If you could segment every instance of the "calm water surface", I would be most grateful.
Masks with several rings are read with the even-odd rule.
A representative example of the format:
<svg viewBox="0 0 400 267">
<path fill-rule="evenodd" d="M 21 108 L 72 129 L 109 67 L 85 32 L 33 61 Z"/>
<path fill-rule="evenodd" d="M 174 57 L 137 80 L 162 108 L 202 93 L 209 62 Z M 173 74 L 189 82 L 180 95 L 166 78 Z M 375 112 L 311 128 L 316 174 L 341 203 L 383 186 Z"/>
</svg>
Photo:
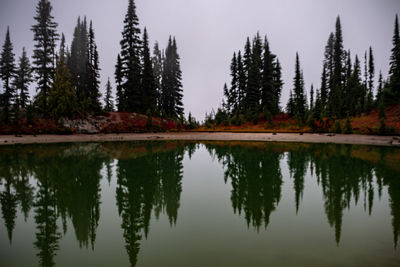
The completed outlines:
<svg viewBox="0 0 400 267">
<path fill-rule="evenodd" d="M 132 142 L 124 143 L 14 146 L 0 147 L 0 196 L 1 208 L 0 231 L 0 266 L 284 266 L 400 266 L 400 251 L 398 247 L 400 232 L 400 149 L 390 148 L 338 145 L 259 143 L 234 143 Z"/>
</svg>

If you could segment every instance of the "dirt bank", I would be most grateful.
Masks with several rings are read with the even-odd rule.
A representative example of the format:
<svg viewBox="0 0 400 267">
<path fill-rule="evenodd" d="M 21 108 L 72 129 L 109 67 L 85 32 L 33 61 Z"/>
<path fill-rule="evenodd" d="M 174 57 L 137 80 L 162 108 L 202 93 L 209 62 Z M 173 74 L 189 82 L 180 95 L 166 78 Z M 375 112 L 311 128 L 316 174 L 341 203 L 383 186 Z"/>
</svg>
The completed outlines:
<svg viewBox="0 0 400 267">
<path fill-rule="evenodd" d="M 392 136 L 349 135 L 317 134 L 302 134 L 280 133 L 276 134 L 266 133 L 230 133 L 224 132 L 218 133 L 200 133 L 184 132 L 182 133 L 156 133 L 134 134 L 107 134 L 85 135 L 37 135 L 39 136 L 27 135 L 20 136 L 6 135 L 0 136 L 0 145 L 24 144 L 45 143 L 60 143 L 83 142 L 98 142 L 121 141 L 152 140 L 181 140 L 204 141 L 254 141 L 277 142 L 294 142 L 317 143 L 359 144 L 364 145 L 395 146 L 400 147 L 400 137 Z"/>
</svg>

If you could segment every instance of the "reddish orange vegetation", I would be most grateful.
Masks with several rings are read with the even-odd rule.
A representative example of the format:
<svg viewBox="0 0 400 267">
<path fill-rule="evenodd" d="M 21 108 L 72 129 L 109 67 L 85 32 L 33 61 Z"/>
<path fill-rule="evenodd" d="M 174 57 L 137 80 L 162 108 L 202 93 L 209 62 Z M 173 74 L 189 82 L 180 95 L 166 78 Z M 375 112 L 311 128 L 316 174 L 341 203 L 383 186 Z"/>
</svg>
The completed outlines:
<svg viewBox="0 0 400 267">
<path fill-rule="evenodd" d="M 287 133 L 298 133 L 305 132 L 303 133 L 313 132 L 311 127 L 307 125 L 300 126 L 294 118 L 290 117 L 286 114 L 280 114 L 276 116 L 269 122 L 268 122 L 261 118 L 255 126 L 251 121 L 238 126 L 232 126 L 234 125 L 226 126 L 220 125 L 209 128 L 203 126 L 193 131 L 204 132 L 261 132 L 272 133 L 276 132 Z M 378 134 L 379 132 L 380 124 L 377 110 L 374 110 L 368 114 L 363 114 L 359 117 L 351 118 L 352 123 L 353 133 L 362 134 Z M 391 132 L 391 134 L 400 134 L 400 104 L 399 104 L 386 108 L 386 126 Z M 316 132 L 334 132 L 334 121 L 324 118 L 322 122 L 316 121 L 314 123 Z M 345 127 L 346 119 L 340 121 L 342 129 Z"/>
<path fill-rule="evenodd" d="M 380 123 L 378 118 L 378 114 L 377 110 L 373 110 L 370 114 L 364 114 L 360 117 L 354 118 L 352 124 L 354 131 L 365 134 L 377 133 L 380 127 Z M 400 134 L 400 104 L 386 108 L 386 124 L 388 128 L 393 128 L 396 134 Z"/>
<path fill-rule="evenodd" d="M 21 119 L 18 125 L 13 124 L 7 125 L 0 125 L 0 134 L 73 134 L 75 130 L 67 128 L 63 126 L 55 120 L 51 119 L 41 119 L 35 120 L 32 124 L 28 124 L 25 119 Z"/>
<path fill-rule="evenodd" d="M 147 126 L 148 117 L 145 115 L 134 113 L 112 112 L 108 114 L 108 118 L 107 123 L 105 123 L 100 131 L 103 133 L 123 133 L 140 132 L 144 132 L 148 131 Z M 155 117 L 152 117 L 152 131 L 163 131 L 176 130 L 178 126 L 175 122 Z"/>
</svg>

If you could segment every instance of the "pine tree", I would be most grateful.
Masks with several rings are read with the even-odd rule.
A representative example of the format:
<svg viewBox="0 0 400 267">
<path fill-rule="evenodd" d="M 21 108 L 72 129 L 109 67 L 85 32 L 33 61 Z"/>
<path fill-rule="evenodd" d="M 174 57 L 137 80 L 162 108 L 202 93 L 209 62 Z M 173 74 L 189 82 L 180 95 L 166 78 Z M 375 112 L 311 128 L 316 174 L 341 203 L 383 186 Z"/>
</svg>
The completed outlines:
<svg viewBox="0 0 400 267">
<path fill-rule="evenodd" d="M 276 114 L 279 113 L 280 109 L 280 100 L 283 84 L 282 78 L 281 67 L 279 60 L 277 59 L 274 65 L 274 72 L 273 76 L 274 86 L 274 104 L 272 112 L 272 114 Z"/>
<path fill-rule="evenodd" d="M 104 101 L 105 105 L 104 110 L 107 112 L 112 112 L 114 110 L 114 106 L 112 98 L 112 89 L 110 81 L 109 77 L 106 86 L 106 91 Z"/>
<path fill-rule="evenodd" d="M 163 69 L 162 82 L 162 114 L 164 117 L 176 119 L 183 115 L 183 105 L 182 100 L 183 96 L 182 91 L 182 73 L 180 67 L 180 58 L 177 52 L 177 47 L 175 38 L 170 37 L 168 43 L 166 51 Z"/>
<path fill-rule="evenodd" d="M 272 115 L 277 113 L 276 106 L 276 102 L 277 102 L 276 98 L 277 96 L 275 91 L 274 74 L 274 64 L 275 55 L 272 54 L 269 48 L 269 44 L 266 36 L 265 38 L 264 45 L 263 68 L 262 73 L 261 96 L 262 109 L 264 114 L 268 114 Z"/>
<path fill-rule="evenodd" d="M 321 78 L 321 104 L 324 109 L 327 103 L 328 95 L 328 86 L 327 69 L 326 64 L 324 64 L 323 69 L 322 75 Z"/>
<path fill-rule="evenodd" d="M 26 108 L 28 104 L 29 100 L 29 85 L 33 82 L 32 75 L 32 69 L 30 64 L 29 59 L 27 56 L 25 48 L 23 48 L 22 55 L 19 59 L 19 64 L 18 68 L 16 72 L 16 76 L 13 85 L 14 87 L 17 91 L 19 107 L 24 108 Z"/>
<path fill-rule="evenodd" d="M 129 0 L 128 8 L 124 22 L 124 28 L 122 34 L 122 39 L 120 43 L 121 47 L 121 51 L 120 53 L 122 64 L 122 73 L 123 77 L 122 82 L 122 90 L 125 96 L 125 108 L 127 111 L 138 112 L 142 111 L 144 102 L 142 96 L 144 95 L 141 84 L 142 65 L 141 64 L 141 54 L 142 42 L 140 38 L 141 31 L 139 27 L 139 21 L 136 12 L 136 7 L 133 0 Z"/>
<path fill-rule="evenodd" d="M 245 107 L 244 106 L 244 100 L 246 92 L 246 75 L 244 66 L 242 58 L 241 51 L 238 52 L 237 60 L 237 64 L 238 82 L 238 112 L 240 113 L 244 112 Z"/>
<path fill-rule="evenodd" d="M 87 56 L 88 57 L 86 66 L 87 70 L 87 86 L 86 84 L 87 92 L 87 99 L 85 99 L 87 102 L 87 111 L 96 113 L 101 111 L 101 107 L 100 100 L 101 95 L 99 89 L 100 84 L 99 77 L 100 79 L 99 57 L 97 49 L 97 46 L 95 42 L 95 37 L 92 22 L 90 22 L 88 37 Z"/>
<path fill-rule="evenodd" d="M 224 93 L 227 98 L 227 110 L 228 114 L 235 112 L 238 110 L 238 103 L 237 99 L 238 91 L 238 82 L 239 84 L 238 77 L 238 70 L 236 54 L 234 52 L 231 64 L 231 75 L 232 79 L 231 82 L 231 86 L 229 92 L 225 92 L 225 87 L 224 89 Z"/>
<path fill-rule="evenodd" d="M 334 40 L 333 53 L 333 69 L 330 92 L 329 97 L 329 108 L 332 115 L 338 117 L 342 117 L 342 103 L 343 81 L 343 61 L 344 57 L 343 40 L 341 25 L 340 21 L 340 17 L 337 17 L 336 24 L 336 28 Z"/>
<path fill-rule="evenodd" d="M 50 90 L 48 101 L 49 113 L 52 118 L 57 119 L 63 117 L 70 117 L 74 116 L 76 111 L 77 105 L 77 100 L 73 85 L 71 81 L 71 75 L 69 70 L 65 62 L 64 44 L 62 43 L 60 50 L 59 57 L 56 68 L 56 72 L 52 86 Z"/>
<path fill-rule="evenodd" d="M 88 92 L 88 61 L 89 57 L 88 52 L 88 34 L 86 16 L 82 22 L 78 16 L 77 24 L 74 31 L 73 39 L 71 45 L 71 54 L 68 60 L 68 66 L 71 72 L 72 78 L 72 82 L 76 89 L 76 95 L 80 103 L 80 108 L 85 109 L 87 105 L 89 93 Z"/>
<path fill-rule="evenodd" d="M 48 0 L 39 0 L 36 10 L 36 15 L 34 18 L 37 23 L 30 28 L 34 33 L 34 40 L 35 42 L 33 54 L 33 68 L 36 73 L 38 87 L 37 89 L 38 93 L 35 101 L 38 108 L 44 115 L 48 115 L 48 97 L 55 70 L 55 54 L 56 42 L 58 39 L 58 35 L 56 31 L 57 23 L 53 21 L 54 17 L 51 15 L 52 7 Z"/>
<path fill-rule="evenodd" d="M 303 74 L 301 70 L 300 62 L 298 53 L 296 53 L 295 74 L 294 81 L 293 85 L 294 85 L 293 91 L 294 93 L 293 97 L 294 107 L 294 113 L 298 118 L 299 119 L 304 121 L 305 117 L 306 105 L 306 100 L 304 90 L 304 79 Z"/>
<path fill-rule="evenodd" d="M 398 15 L 396 14 L 395 22 L 393 40 L 392 38 L 393 47 L 391 51 L 390 64 L 389 79 L 389 83 L 390 93 L 393 97 L 386 97 L 385 101 L 386 100 L 390 100 L 388 99 L 394 97 L 394 101 L 400 101 L 400 33 L 399 28 Z"/>
<path fill-rule="evenodd" d="M 361 78 L 361 71 L 360 62 L 357 55 L 356 54 L 352 75 L 349 81 L 349 85 L 348 85 L 351 91 L 350 93 L 351 97 L 351 104 L 349 107 L 349 111 L 351 115 L 360 115 L 362 111 L 362 106 L 364 99 L 365 95 L 364 94 L 364 86 L 362 85 Z"/>
<path fill-rule="evenodd" d="M 378 88 L 376 98 L 377 104 L 379 104 L 379 100 L 380 102 L 383 98 L 383 80 L 382 73 L 380 70 L 378 84 Z"/>
<path fill-rule="evenodd" d="M 126 97 L 123 88 L 122 84 L 123 80 L 123 70 L 122 61 L 120 56 L 118 53 L 117 62 L 117 63 L 115 67 L 115 76 L 116 88 L 116 92 L 117 100 L 116 98 L 118 112 L 119 111 L 125 111 L 126 109 Z"/>
<path fill-rule="evenodd" d="M 223 101 L 222 105 L 223 111 L 229 114 L 231 110 L 231 106 L 229 100 L 231 98 L 230 95 L 230 90 L 229 90 L 227 85 L 225 82 L 223 89 L 224 98 Z"/>
<path fill-rule="evenodd" d="M 4 93 L 3 93 L 1 106 L 3 109 L 2 113 L 3 117 L 2 119 L 4 123 L 8 123 L 10 119 L 10 115 L 9 113 L 12 103 L 14 95 L 14 89 L 12 85 L 12 80 L 15 76 L 15 56 L 13 52 L 13 45 L 10 38 L 9 26 L 7 29 L 5 41 L 2 50 L 0 61 L 0 75 L 2 82 L 3 80 Z"/>
<path fill-rule="evenodd" d="M 263 66 L 262 61 L 262 42 L 259 33 L 254 37 L 251 52 L 251 56 L 250 65 L 248 68 L 248 76 L 247 89 L 245 99 L 246 112 L 252 116 L 256 115 L 256 113 L 260 111 L 261 87 L 261 79 L 262 75 L 261 74 Z"/>
<path fill-rule="evenodd" d="M 354 100 L 352 84 L 352 67 L 351 54 L 349 50 L 346 54 L 346 59 L 347 57 L 345 68 L 345 76 L 344 81 L 345 79 L 343 90 L 343 94 L 342 105 L 343 113 L 348 114 L 354 104 Z"/>
<path fill-rule="evenodd" d="M 374 82 L 375 68 L 374 63 L 374 59 L 372 47 L 369 48 L 368 67 L 368 85 L 367 96 L 366 107 L 366 111 L 369 112 L 372 110 L 373 106 L 373 98 Z"/>
<path fill-rule="evenodd" d="M 144 103 L 143 104 L 143 108 L 141 111 L 142 113 L 146 112 L 150 110 L 151 114 L 155 114 L 157 106 L 157 87 L 154 74 L 153 65 L 150 56 L 150 51 L 149 47 L 148 36 L 146 28 L 145 27 L 143 37 L 143 62 L 142 85 L 142 89 L 144 94 L 143 99 Z"/>
<path fill-rule="evenodd" d="M 157 95 L 157 113 L 160 113 L 161 107 L 161 84 L 163 68 L 163 59 L 162 52 L 160 51 L 158 42 L 156 42 L 154 46 L 152 60 L 153 68 L 155 83 Z"/>
<path fill-rule="evenodd" d="M 314 108 L 314 88 L 312 83 L 310 91 L 310 110 L 311 112 Z"/>
</svg>

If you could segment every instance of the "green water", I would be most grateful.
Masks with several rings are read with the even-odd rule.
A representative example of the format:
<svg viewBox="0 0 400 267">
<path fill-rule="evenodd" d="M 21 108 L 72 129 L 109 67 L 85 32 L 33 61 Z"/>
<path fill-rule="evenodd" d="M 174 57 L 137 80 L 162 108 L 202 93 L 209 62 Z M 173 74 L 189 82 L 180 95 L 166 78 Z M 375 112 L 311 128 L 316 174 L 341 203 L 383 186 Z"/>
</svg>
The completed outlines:
<svg viewBox="0 0 400 267">
<path fill-rule="evenodd" d="M 264 143 L 229 143 L 133 142 L 121 143 L 15 146 L 0 147 L 0 196 L 1 208 L 0 231 L 0 266 L 267 266 L 400 266 L 400 251 L 398 239 L 400 235 L 400 149 L 341 145 L 323 145 Z"/>
</svg>

